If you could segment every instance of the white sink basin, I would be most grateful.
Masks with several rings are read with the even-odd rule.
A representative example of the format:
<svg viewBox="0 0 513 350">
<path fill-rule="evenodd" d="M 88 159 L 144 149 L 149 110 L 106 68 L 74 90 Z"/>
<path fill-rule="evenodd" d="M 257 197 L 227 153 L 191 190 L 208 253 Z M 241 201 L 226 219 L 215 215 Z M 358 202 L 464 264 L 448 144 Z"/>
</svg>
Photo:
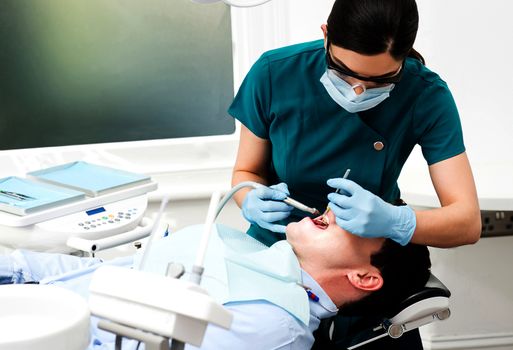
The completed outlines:
<svg viewBox="0 0 513 350">
<path fill-rule="evenodd" d="M 1 334 L 0 341 L 0 350 L 40 349 L 45 350 L 85 350 L 89 343 L 89 310 L 86 301 L 73 292 L 55 286 L 39 285 L 1 285 L 0 290 L 0 326 Z"/>
</svg>

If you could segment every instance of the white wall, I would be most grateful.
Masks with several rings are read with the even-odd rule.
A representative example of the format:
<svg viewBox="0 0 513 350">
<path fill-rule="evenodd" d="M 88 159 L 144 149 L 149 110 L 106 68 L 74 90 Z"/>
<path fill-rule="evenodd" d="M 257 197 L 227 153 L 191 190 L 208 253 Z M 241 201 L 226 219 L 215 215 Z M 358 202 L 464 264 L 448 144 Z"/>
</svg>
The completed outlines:
<svg viewBox="0 0 513 350">
<path fill-rule="evenodd" d="M 460 111 L 469 152 L 475 159 L 501 162 L 506 161 L 513 162 L 513 153 L 506 147 L 506 142 L 513 134 L 513 104 L 511 104 L 511 95 L 513 91 L 513 67 L 511 59 L 513 55 L 513 22 L 511 18 L 513 3 L 509 0 L 450 0 L 418 0 L 421 16 L 420 30 L 417 45 L 427 60 L 429 66 L 442 75 L 452 89 Z"/>
<path fill-rule="evenodd" d="M 513 56 L 513 22 L 510 17 L 513 10 L 513 2 L 506 0 L 491 0 L 487 1 L 473 0 L 418 0 L 420 15 L 420 26 L 416 47 L 424 56 L 429 67 L 440 74 L 448 83 L 454 96 L 460 112 L 467 152 L 472 165 L 482 209 L 493 210 L 513 210 L 513 153 L 509 144 L 510 139 L 513 134 L 513 105 L 510 100 L 513 90 L 513 66 L 510 61 Z M 402 189 L 408 191 L 407 200 L 419 201 L 424 205 L 438 205 L 438 201 L 431 200 L 435 194 L 425 168 L 425 163 L 418 148 L 408 162 L 401 180 Z"/>
<path fill-rule="evenodd" d="M 321 24 L 325 23 L 334 1 L 330 0 L 275 0 L 258 7 L 250 8 L 232 8 L 232 14 L 234 45 L 234 52 L 236 64 L 235 75 L 235 84 L 237 88 L 251 66 L 264 51 L 296 43 L 318 39 L 322 38 Z"/>
<path fill-rule="evenodd" d="M 513 2 L 506 0 L 481 1 L 477 0 L 418 0 L 420 15 L 420 28 L 416 46 L 426 59 L 428 66 L 439 73 L 448 83 L 453 93 L 460 112 L 468 154 L 473 167 L 481 208 L 487 210 L 513 210 L 513 154 L 508 143 L 513 133 L 513 108 L 510 101 L 513 90 L 513 67 L 510 61 L 513 54 L 513 22 L 510 15 L 513 11 Z M 513 349 L 513 265 L 513 236 L 507 237 L 483 238 L 475 245 L 446 250 L 442 249 L 431 249 L 434 273 L 451 289 L 453 295 L 451 301 L 452 316 L 449 320 L 423 328 L 422 332 L 428 349 L 492 349 L 500 350 Z M 408 163 L 400 182 L 407 201 L 422 205 L 439 205 L 427 175 L 422 157 L 418 149 Z"/>
</svg>

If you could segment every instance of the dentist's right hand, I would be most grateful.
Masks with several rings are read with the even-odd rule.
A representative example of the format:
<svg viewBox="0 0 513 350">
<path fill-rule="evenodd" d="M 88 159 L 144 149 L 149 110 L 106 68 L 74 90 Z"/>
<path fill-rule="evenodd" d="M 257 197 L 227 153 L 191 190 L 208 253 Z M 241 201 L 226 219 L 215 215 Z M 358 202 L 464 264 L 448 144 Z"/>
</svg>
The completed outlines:
<svg viewBox="0 0 513 350">
<path fill-rule="evenodd" d="M 272 223 L 277 221 L 282 220 L 288 217 L 293 209 L 293 207 L 283 202 L 284 199 L 290 194 L 286 183 L 282 183 L 268 187 L 263 185 L 248 192 L 242 204 L 242 213 L 245 219 L 251 223 L 274 232 L 281 233 L 285 233 L 285 226 Z"/>
</svg>

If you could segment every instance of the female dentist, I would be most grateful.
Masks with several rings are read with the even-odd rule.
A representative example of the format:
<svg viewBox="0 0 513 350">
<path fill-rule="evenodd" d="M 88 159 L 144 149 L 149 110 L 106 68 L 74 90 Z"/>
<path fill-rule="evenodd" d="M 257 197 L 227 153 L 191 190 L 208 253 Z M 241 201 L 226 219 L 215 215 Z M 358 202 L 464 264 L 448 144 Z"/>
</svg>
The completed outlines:
<svg viewBox="0 0 513 350">
<path fill-rule="evenodd" d="M 413 48 L 418 26 L 418 10 L 414 0 L 335 0 L 327 25 L 321 25 L 325 39 L 265 52 L 251 69 L 241 86 L 229 110 L 230 114 L 242 123 L 239 148 L 232 179 L 232 186 L 244 181 L 255 181 L 271 187 L 239 191 L 235 198 L 244 216 L 251 224 L 247 233 L 268 245 L 284 238 L 284 224 L 304 216 L 282 201 L 287 195 L 312 207 L 325 208 L 328 203 L 336 218 L 338 225 L 354 234 L 366 237 L 388 237 L 403 245 L 410 242 L 438 247 L 451 247 L 474 243 L 479 239 L 481 228 L 480 214 L 472 172 L 466 155 L 458 111 L 448 86 L 438 75 L 427 68 L 422 57 Z M 402 168 L 416 143 L 421 146 L 441 207 L 429 210 L 414 210 L 408 206 L 394 206 L 401 199 L 397 181 Z M 346 169 L 351 169 L 349 179 L 342 179 Z M 412 349 L 421 348 L 411 343 L 404 348 Z M 414 344 L 421 344 L 417 335 Z"/>
</svg>

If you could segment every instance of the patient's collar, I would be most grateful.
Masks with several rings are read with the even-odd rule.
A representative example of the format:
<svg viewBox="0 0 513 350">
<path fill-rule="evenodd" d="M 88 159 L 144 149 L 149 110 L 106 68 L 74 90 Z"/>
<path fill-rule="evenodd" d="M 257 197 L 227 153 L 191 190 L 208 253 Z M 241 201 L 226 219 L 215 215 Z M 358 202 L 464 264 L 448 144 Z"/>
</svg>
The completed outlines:
<svg viewBox="0 0 513 350">
<path fill-rule="evenodd" d="M 302 270 L 302 286 L 311 290 L 317 298 L 316 299 L 310 298 L 311 300 L 310 306 L 312 314 L 321 319 L 333 316 L 335 314 L 338 312 L 338 308 L 327 294 L 317 282 L 314 278 L 309 275 L 306 271 Z"/>
</svg>

